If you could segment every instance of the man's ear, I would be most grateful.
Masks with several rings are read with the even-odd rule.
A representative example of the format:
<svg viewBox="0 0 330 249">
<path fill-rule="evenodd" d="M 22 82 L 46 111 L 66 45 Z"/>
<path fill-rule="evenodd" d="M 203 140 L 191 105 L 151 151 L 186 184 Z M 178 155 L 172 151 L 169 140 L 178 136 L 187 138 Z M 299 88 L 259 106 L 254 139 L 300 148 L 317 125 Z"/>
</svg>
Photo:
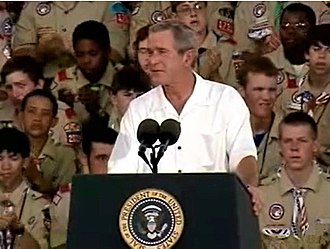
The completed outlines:
<svg viewBox="0 0 330 249">
<path fill-rule="evenodd" d="M 184 64 L 188 67 L 192 67 L 190 66 L 193 65 L 195 60 L 196 55 L 196 51 L 193 49 L 189 49 L 191 50 L 186 51 L 183 56 L 183 60 Z"/>
<path fill-rule="evenodd" d="M 239 86 L 238 89 L 238 91 L 243 98 L 245 98 L 245 94 L 246 96 L 245 91 L 245 90 L 243 86 Z"/>
<path fill-rule="evenodd" d="M 82 167 L 82 173 L 85 174 L 89 174 L 90 172 L 90 170 L 88 164 L 88 158 L 86 154 L 84 153 L 79 153 L 79 160 Z"/>
<path fill-rule="evenodd" d="M 306 61 L 309 62 L 310 57 L 309 54 L 310 53 L 305 52 L 304 55 Z"/>
</svg>

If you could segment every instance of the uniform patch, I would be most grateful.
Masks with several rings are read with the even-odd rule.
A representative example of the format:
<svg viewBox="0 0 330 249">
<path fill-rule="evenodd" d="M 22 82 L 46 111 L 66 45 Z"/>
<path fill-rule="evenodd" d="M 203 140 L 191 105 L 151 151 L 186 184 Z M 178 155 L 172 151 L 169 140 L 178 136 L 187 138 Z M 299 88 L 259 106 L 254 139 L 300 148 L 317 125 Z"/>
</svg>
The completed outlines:
<svg viewBox="0 0 330 249">
<path fill-rule="evenodd" d="M 290 228 L 286 227 L 278 226 L 267 226 L 262 229 L 262 233 L 267 236 L 275 238 L 280 239 L 288 238 L 290 236 L 291 232 Z"/>
<path fill-rule="evenodd" d="M 258 18 L 262 17 L 265 14 L 266 10 L 266 5 L 263 3 L 258 3 L 253 9 L 253 15 Z"/>
<path fill-rule="evenodd" d="M 133 16 L 137 14 L 138 14 L 138 13 L 140 10 L 140 5 L 138 4 L 134 9 L 131 14 Z"/>
<path fill-rule="evenodd" d="M 81 128 L 79 124 L 74 122 L 69 122 L 71 123 L 67 123 L 64 127 L 64 130 L 67 136 L 67 143 L 72 144 L 79 144 L 81 141 Z"/>
<path fill-rule="evenodd" d="M 284 215 L 284 209 L 282 205 L 278 203 L 275 203 L 271 205 L 269 209 L 269 216 L 274 220 L 280 220 Z"/>
<path fill-rule="evenodd" d="M 12 36 L 12 32 L 13 24 L 12 19 L 9 17 L 8 17 L 2 22 L 1 29 L 1 30 L 4 36 L 10 37 Z"/>
<path fill-rule="evenodd" d="M 221 17 L 225 17 L 225 18 L 233 20 L 234 18 L 234 10 L 233 10 L 229 8 L 222 8 L 218 10 L 218 12 Z"/>
<path fill-rule="evenodd" d="M 66 70 L 60 70 L 62 71 L 58 72 L 58 76 L 57 74 L 58 78 L 59 81 L 63 81 L 67 79 L 68 79 L 66 72 Z"/>
<path fill-rule="evenodd" d="M 28 221 L 28 225 L 31 225 L 35 223 L 36 219 L 36 218 L 37 217 L 33 216 L 29 218 Z"/>
<path fill-rule="evenodd" d="M 222 32 L 226 33 L 230 35 L 233 35 L 234 31 L 234 27 L 233 23 L 227 21 L 221 20 L 219 18 L 217 25 L 218 30 Z"/>
<path fill-rule="evenodd" d="M 285 78 L 284 72 L 282 70 L 278 72 L 277 80 L 277 84 L 282 84 Z"/>
<path fill-rule="evenodd" d="M 158 23 L 163 21 L 166 20 L 166 16 L 164 12 L 160 11 L 154 11 L 151 16 L 151 19 L 153 23 Z"/>
<path fill-rule="evenodd" d="M 44 3 L 39 3 L 36 8 L 36 11 L 38 15 L 43 16 L 49 14 L 51 10 L 51 5 L 48 3 L 42 2 Z"/>
<path fill-rule="evenodd" d="M 119 24 L 128 24 L 129 22 L 129 18 L 127 14 L 123 13 L 116 13 L 116 22 Z"/>
<path fill-rule="evenodd" d="M 61 197 L 57 192 L 53 198 L 52 202 L 57 206 L 61 200 L 62 199 L 62 195 Z"/>
</svg>

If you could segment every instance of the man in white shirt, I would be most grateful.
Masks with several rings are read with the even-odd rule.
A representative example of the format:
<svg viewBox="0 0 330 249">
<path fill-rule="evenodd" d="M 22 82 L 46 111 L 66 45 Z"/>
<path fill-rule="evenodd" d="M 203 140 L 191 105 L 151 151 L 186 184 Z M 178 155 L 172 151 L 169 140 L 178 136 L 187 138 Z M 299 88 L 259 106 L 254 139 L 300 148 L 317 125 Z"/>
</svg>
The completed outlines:
<svg viewBox="0 0 330 249">
<path fill-rule="evenodd" d="M 177 143 L 169 147 L 158 165 L 159 173 L 192 172 L 235 172 L 247 185 L 256 185 L 257 179 L 256 150 L 249 121 L 249 112 L 243 100 L 236 90 L 228 86 L 203 79 L 191 70 L 195 60 L 197 44 L 194 31 L 185 25 L 173 20 L 153 25 L 149 30 L 148 45 L 150 64 L 150 79 L 159 86 L 131 102 L 128 110 L 122 119 L 120 132 L 111 157 L 108 163 L 108 173 L 152 173 L 148 166 L 138 155 L 139 143 L 137 139 L 137 130 L 139 125 L 144 119 L 151 118 L 160 123 L 165 120 L 171 118 L 181 123 L 181 133 Z"/>
</svg>

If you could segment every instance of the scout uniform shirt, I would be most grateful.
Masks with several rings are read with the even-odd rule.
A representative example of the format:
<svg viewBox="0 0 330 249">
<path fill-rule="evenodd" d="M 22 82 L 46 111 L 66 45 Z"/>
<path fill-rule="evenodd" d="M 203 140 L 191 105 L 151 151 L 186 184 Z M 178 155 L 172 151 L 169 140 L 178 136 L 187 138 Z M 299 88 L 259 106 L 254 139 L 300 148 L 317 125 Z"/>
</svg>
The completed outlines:
<svg viewBox="0 0 330 249">
<path fill-rule="evenodd" d="M 55 53 L 56 57 L 50 60 L 45 69 L 45 77 L 54 77 L 58 70 L 74 65 L 74 60 L 72 54 L 72 34 L 76 26 L 84 21 L 93 20 L 104 23 L 108 27 L 111 46 L 115 52 L 125 59 L 125 53 L 128 42 L 128 33 L 129 23 L 126 17 L 126 13 L 123 13 L 114 6 L 117 2 L 72 2 L 72 7 L 68 8 L 62 2 L 50 1 L 48 2 L 29 2 L 22 11 L 16 26 L 16 31 L 13 46 L 15 51 L 21 50 L 33 51 L 43 43 L 50 52 Z M 63 46 L 59 46 L 58 49 L 53 48 L 54 44 L 52 37 L 62 39 Z M 64 49 L 65 53 L 60 55 L 56 54 L 60 49 Z"/>
<path fill-rule="evenodd" d="M 24 225 L 26 230 L 37 240 L 41 248 L 42 249 L 48 249 L 48 243 L 46 237 L 47 232 L 44 223 L 43 215 L 42 211 L 46 206 L 50 204 L 48 200 L 44 198 L 42 194 L 31 189 L 27 183 L 24 179 L 21 184 L 11 193 L 4 193 L 1 188 L 0 193 L 6 199 L 8 198 L 15 206 L 15 211 L 18 218 Z"/>
<path fill-rule="evenodd" d="M 309 80 L 308 73 L 301 81 L 300 86 L 295 88 L 287 88 L 283 93 L 277 100 L 281 112 L 285 115 L 291 112 L 298 111 L 304 111 L 308 113 L 313 117 L 317 124 L 319 136 L 318 140 L 321 146 L 320 151 L 318 158 L 322 164 L 330 166 L 330 131 L 329 127 L 330 113 L 329 97 L 330 99 L 330 84 L 326 85 L 322 92 L 312 92 Z"/>
<path fill-rule="evenodd" d="M 258 167 L 259 181 L 268 177 L 277 171 L 281 164 L 281 159 L 278 148 L 278 142 L 279 138 L 278 133 L 278 128 L 281 118 L 279 115 L 274 115 L 273 121 L 269 132 L 264 135 L 259 145 L 257 145 L 258 160 L 257 161 Z"/>
<path fill-rule="evenodd" d="M 298 191 L 294 191 L 294 187 L 284 169 L 275 174 L 271 177 L 264 180 L 260 187 L 262 199 L 264 205 L 261 213 L 259 217 L 259 224 L 262 235 L 262 240 L 265 248 L 274 249 L 272 248 L 285 249 L 321 249 L 329 248 L 330 244 L 330 197 L 329 193 L 330 189 L 330 177 L 324 173 L 323 174 L 316 164 L 309 178 L 302 190 L 302 198 Z"/>
<path fill-rule="evenodd" d="M 46 143 L 38 157 L 32 154 L 33 162 L 36 166 L 39 171 L 42 172 L 44 178 L 50 182 L 52 182 L 53 188 L 57 189 L 60 184 L 68 183 L 71 182 L 72 177 L 76 172 L 77 168 L 76 161 L 76 154 L 71 147 L 59 144 L 56 144 L 49 138 Z"/>
<path fill-rule="evenodd" d="M 53 199 L 53 200 L 50 206 L 50 214 L 52 218 L 50 238 L 50 242 L 51 248 L 56 248 L 60 247 L 61 248 L 65 246 L 67 241 L 67 235 L 69 216 L 70 203 L 71 193 L 71 184 L 62 184 L 59 188 Z"/>
<path fill-rule="evenodd" d="M 13 22 L 7 11 L 4 9 L 0 11 L 0 23 L 1 27 L 0 32 L 0 71 L 6 62 L 11 56 L 12 39 L 13 33 Z"/>
<path fill-rule="evenodd" d="M 62 94 L 67 96 L 68 95 L 72 96 L 72 102 L 73 108 L 75 112 L 78 116 L 79 121 L 82 122 L 86 120 L 89 115 L 80 101 L 78 95 L 80 89 L 88 85 L 97 87 L 97 89 L 99 96 L 99 102 L 101 109 L 99 113 L 106 112 L 107 108 L 109 105 L 109 90 L 112 84 L 114 73 L 115 75 L 115 70 L 111 62 L 109 62 L 105 72 L 99 82 L 89 82 L 84 76 L 77 66 L 71 67 L 61 71 L 57 73 L 55 78 L 51 86 L 52 92 L 57 98 L 61 98 Z"/>
</svg>

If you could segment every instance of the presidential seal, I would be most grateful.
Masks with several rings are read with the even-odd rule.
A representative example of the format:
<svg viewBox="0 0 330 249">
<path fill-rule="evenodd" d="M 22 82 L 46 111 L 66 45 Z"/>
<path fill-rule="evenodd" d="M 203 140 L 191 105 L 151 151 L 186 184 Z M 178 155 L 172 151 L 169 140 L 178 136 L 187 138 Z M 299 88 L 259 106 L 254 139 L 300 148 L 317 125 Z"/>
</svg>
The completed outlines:
<svg viewBox="0 0 330 249">
<path fill-rule="evenodd" d="M 179 239 L 182 233 L 184 225 L 184 217 L 182 209 L 180 205 L 174 197 L 165 191 L 157 189 L 145 189 L 136 193 L 128 198 L 122 207 L 119 216 L 119 226 L 121 235 L 130 248 L 143 248 L 147 249 L 160 248 L 165 249 L 173 247 Z"/>
</svg>

